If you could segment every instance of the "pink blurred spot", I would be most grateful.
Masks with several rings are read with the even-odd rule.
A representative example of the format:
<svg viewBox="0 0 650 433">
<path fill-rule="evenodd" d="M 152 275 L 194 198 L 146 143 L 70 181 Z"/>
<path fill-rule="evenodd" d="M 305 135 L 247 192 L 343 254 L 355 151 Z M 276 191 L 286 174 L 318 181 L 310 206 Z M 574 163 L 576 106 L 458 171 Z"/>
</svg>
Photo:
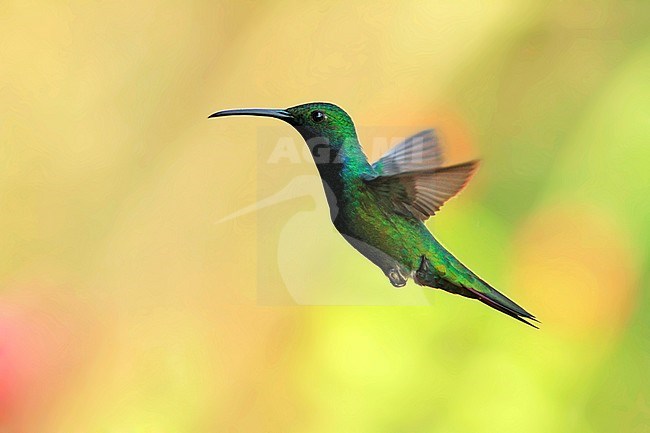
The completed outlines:
<svg viewBox="0 0 650 433">
<path fill-rule="evenodd" d="M 0 425 L 20 426 L 19 431 L 36 422 L 40 422 L 47 411 L 60 398 L 68 377 L 79 368 L 79 349 L 87 349 L 78 338 L 84 328 L 78 320 L 79 316 L 68 308 L 62 308 L 60 298 L 54 301 L 46 296 L 43 290 L 22 290 L 21 296 L 7 296 L 0 298 Z"/>
</svg>

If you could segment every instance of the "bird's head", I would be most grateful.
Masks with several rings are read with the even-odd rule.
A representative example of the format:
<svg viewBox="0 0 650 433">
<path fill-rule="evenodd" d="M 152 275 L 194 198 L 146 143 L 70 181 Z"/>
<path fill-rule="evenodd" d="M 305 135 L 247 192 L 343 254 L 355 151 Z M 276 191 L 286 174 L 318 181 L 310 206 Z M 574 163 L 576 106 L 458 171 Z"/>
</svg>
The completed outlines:
<svg viewBox="0 0 650 433">
<path fill-rule="evenodd" d="M 285 110 L 290 114 L 292 118 L 289 122 L 295 127 L 305 140 L 322 139 L 329 140 L 333 146 L 340 144 L 343 139 L 356 137 L 355 127 L 351 118 L 344 110 L 334 104 L 321 102 L 302 104 Z"/>
<path fill-rule="evenodd" d="M 219 111 L 209 116 L 210 118 L 226 116 L 243 115 L 270 117 L 282 120 L 293 126 L 303 137 L 312 151 L 324 148 L 330 148 L 337 152 L 348 143 L 356 144 L 356 132 L 352 119 L 343 109 L 333 104 L 324 102 L 312 102 L 284 109 L 240 109 Z"/>
</svg>

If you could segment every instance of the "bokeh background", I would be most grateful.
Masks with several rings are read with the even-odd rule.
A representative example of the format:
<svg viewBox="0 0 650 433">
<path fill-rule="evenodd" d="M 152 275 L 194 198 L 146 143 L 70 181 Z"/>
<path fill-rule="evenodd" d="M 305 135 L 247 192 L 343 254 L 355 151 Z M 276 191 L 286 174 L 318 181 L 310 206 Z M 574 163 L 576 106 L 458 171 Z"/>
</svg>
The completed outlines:
<svg viewBox="0 0 650 433">
<path fill-rule="evenodd" d="M 313 1 L 1 1 L 0 8 L 0 432 L 502 432 L 650 432 L 650 272 L 650 4 L 646 1 Z M 407 134 L 427 125 L 438 127 L 452 163 L 479 156 L 485 161 L 469 187 L 429 224 L 441 241 L 475 271 L 537 315 L 544 324 L 538 332 L 472 301 L 434 291 L 427 292 L 428 306 L 329 306 L 265 305 L 258 300 L 261 270 L 279 267 L 275 246 L 260 241 L 262 221 L 289 221 L 298 212 L 321 209 L 325 199 L 318 193 L 224 222 L 220 218 L 259 200 L 259 179 L 274 169 L 259 160 L 260 131 L 297 138 L 297 134 L 270 119 L 248 118 L 207 121 L 206 116 L 217 109 L 253 106 L 286 107 L 315 99 L 340 103 L 358 122 L 362 142 L 371 143 L 374 134 Z M 317 290 L 387 293 L 393 301 L 421 290 L 412 284 L 396 292 L 379 272 L 337 237 L 322 215 L 324 223 L 286 232 L 296 261 L 295 271 Z M 295 177 L 287 171 L 285 186 Z"/>
</svg>

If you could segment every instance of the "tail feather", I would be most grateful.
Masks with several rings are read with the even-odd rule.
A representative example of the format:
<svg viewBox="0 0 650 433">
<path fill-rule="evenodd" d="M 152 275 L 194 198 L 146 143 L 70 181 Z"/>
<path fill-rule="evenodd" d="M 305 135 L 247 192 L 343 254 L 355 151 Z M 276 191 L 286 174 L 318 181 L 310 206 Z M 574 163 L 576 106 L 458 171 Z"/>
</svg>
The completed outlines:
<svg viewBox="0 0 650 433">
<path fill-rule="evenodd" d="M 433 268 L 426 256 L 422 256 L 420 266 L 415 275 L 415 280 L 418 284 L 441 289 L 449 292 L 478 300 L 487 305 L 517 320 L 535 328 L 539 328 L 528 320 L 540 323 L 532 314 L 528 312 L 474 274 L 458 261 L 454 269 L 463 273 L 462 278 L 454 278 L 446 275 L 442 275 Z M 473 284 L 469 284 L 470 280 Z"/>
<path fill-rule="evenodd" d="M 528 320 L 539 322 L 534 316 L 491 287 L 492 291 L 497 293 L 509 301 L 510 304 L 514 305 L 516 309 L 504 304 L 503 304 L 476 290 L 468 287 L 462 287 L 474 295 L 474 297 L 483 303 L 517 320 L 535 328 L 538 329 L 538 326 L 529 322 Z"/>
</svg>

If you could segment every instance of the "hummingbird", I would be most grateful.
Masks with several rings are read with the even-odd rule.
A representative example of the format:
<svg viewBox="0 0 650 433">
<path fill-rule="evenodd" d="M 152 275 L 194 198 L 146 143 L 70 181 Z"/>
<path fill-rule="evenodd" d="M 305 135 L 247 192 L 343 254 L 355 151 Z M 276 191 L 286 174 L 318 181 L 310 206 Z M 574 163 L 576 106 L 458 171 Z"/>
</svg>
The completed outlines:
<svg viewBox="0 0 650 433">
<path fill-rule="evenodd" d="M 383 271 L 393 287 L 403 287 L 411 277 L 417 285 L 439 289 L 479 301 L 526 324 L 538 328 L 529 321 L 539 322 L 535 317 L 479 277 L 441 245 L 423 223 L 438 212 L 444 203 L 462 190 L 478 168 L 479 160 L 474 160 L 454 165 L 444 165 L 443 153 L 434 130 L 425 130 L 396 145 L 371 165 L 363 151 L 352 118 L 341 108 L 328 102 L 312 102 L 284 109 L 269 109 L 257 108 L 222 110 L 211 114 L 209 118 L 243 115 L 269 117 L 281 120 L 294 127 L 306 142 L 322 181 L 333 225 L 349 244 Z"/>
</svg>

